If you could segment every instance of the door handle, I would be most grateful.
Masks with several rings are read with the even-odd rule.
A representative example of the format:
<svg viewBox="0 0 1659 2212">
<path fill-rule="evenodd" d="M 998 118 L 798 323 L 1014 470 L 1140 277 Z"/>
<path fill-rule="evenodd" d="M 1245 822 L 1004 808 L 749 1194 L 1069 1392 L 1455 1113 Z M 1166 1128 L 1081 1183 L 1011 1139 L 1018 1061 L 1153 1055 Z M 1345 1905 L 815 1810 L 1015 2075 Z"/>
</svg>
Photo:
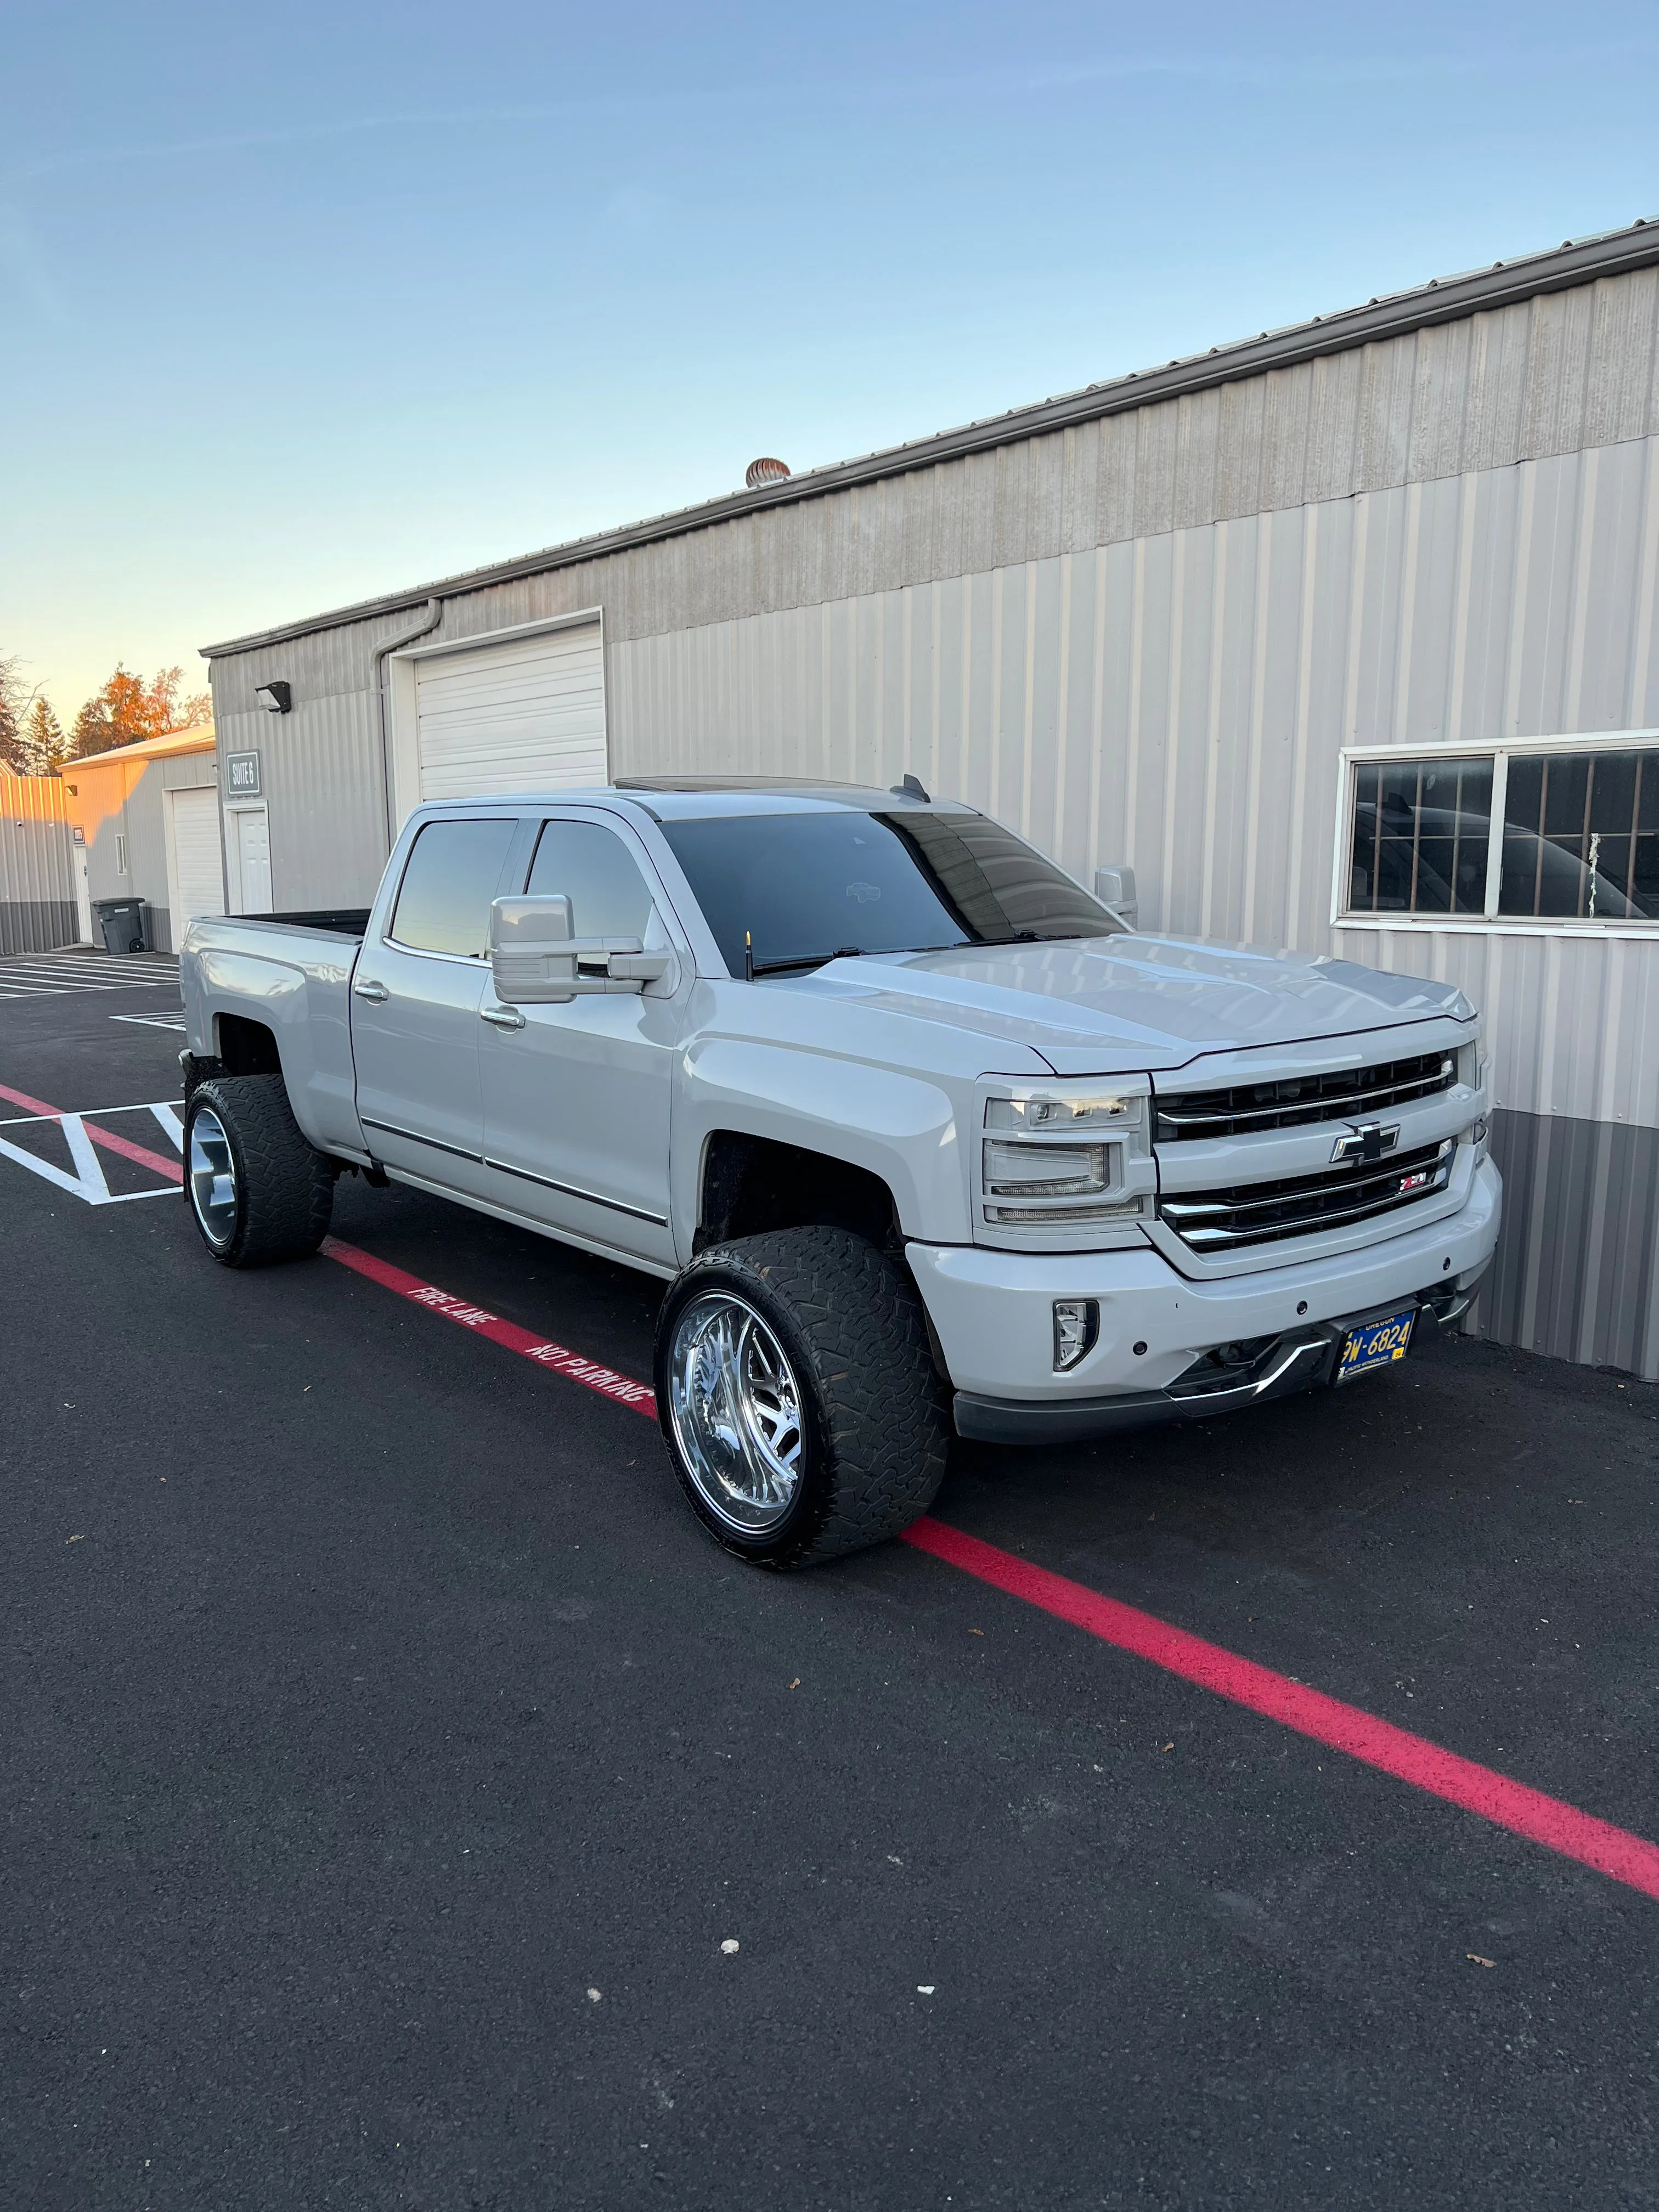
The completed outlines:
<svg viewBox="0 0 1659 2212">
<path fill-rule="evenodd" d="M 388 989 L 384 984 L 374 980 L 361 980 L 355 981 L 352 988 L 355 994 L 366 1000 L 380 1003 L 386 1001 L 389 996 Z"/>
<path fill-rule="evenodd" d="M 481 1019 L 501 1030 L 520 1030 L 526 1025 L 524 1015 L 514 1008 L 504 1006 L 487 1006 L 481 1009 Z"/>
</svg>

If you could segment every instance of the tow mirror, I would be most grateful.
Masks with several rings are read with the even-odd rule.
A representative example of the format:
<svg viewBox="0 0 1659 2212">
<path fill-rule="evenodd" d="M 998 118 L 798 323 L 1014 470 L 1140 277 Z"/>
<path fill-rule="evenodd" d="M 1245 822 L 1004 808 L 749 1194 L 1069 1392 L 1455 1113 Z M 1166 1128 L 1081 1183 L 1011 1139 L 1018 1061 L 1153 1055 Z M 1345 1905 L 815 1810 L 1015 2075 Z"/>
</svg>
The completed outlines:
<svg viewBox="0 0 1659 2212">
<path fill-rule="evenodd" d="M 495 997 L 506 1005 L 564 1004 L 577 995 L 640 993 L 653 986 L 653 995 L 670 994 L 678 986 L 678 963 L 672 946 L 646 950 L 639 938 L 578 939 L 573 935 L 571 902 L 567 895 L 550 894 L 496 899 L 491 905 L 490 956 Z M 649 935 L 661 935 L 653 911 Z"/>
</svg>

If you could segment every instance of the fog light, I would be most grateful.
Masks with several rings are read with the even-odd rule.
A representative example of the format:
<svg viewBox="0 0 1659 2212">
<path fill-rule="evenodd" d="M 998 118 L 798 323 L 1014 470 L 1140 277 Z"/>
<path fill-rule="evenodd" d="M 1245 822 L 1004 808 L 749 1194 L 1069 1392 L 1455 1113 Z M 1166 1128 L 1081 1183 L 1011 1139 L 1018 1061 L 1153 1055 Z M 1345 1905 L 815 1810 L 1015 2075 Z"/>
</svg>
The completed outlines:
<svg viewBox="0 0 1659 2212">
<path fill-rule="evenodd" d="M 1099 1303 L 1094 1299 L 1054 1301 L 1054 1369 L 1058 1373 L 1076 1366 L 1097 1344 L 1099 1333 Z"/>
</svg>

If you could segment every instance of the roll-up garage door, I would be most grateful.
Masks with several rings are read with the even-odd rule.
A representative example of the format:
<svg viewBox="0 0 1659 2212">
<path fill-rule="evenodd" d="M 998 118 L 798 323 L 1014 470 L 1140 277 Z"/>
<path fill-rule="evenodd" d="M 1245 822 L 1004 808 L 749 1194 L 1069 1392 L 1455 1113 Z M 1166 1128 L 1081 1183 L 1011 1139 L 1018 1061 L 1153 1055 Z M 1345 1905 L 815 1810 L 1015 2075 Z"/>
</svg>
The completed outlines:
<svg viewBox="0 0 1659 2212">
<path fill-rule="evenodd" d="M 608 781 L 600 625 L 595 623 L 526 638 L 504 641 L 419 660 L 416 678 L 421 798 L 430 800 L 488 793 L 594 787 Z"/>
<path fill-rule="evenodd" d="M 201 915 L 217 915 L 224 911 L 219 803 L 216 787 L 174 790 L 167 795 L 172 815 L 174 876 L 172 888 L 178 907 L 172 918 L 173 945 L 179 946 L 189 921 Z"/>
</svg>

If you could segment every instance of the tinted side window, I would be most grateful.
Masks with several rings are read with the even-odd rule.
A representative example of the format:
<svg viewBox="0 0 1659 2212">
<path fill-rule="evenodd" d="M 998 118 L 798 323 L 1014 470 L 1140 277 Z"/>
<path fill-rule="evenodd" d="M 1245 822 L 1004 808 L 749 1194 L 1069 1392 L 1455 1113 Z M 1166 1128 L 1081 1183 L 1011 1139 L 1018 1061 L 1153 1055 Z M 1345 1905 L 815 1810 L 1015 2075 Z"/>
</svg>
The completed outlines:
<svg viewBox="0 0 1659 2212">
<path fill-rule="evenodd" d="M 489 909 L 517 824 L 507 820 L 444 820 L 428 823 L 417 836 L 406 866 L 389 933 L 398 943 L 416 949 L 483 958 L 489 951 Z"/>
<path fill-rule="evenodd" d="M 579 938 L 643 938 L 653 904 L 652 896 L 637 866 L 621 839 L 606 827 L 586 822 L 550 820 L 543 826 L 526 888 L 529 895 L 565 895 L 571 901 L 573 933 Z"/>
<path fill-rule="evenodd" d="M 1480 915 L 1485 912 L 1493 763 L 1486 758 L 1363 763 L 1357 775 L 1349 904 L 1350 912 Z"/>
<path fill-rule="evenodd" d="M 1659 749 L 1572 756 L 1511 756 L 1509 768 L 1498 912 L 1504 915 L 1614 920 L 1659 920 Z"/>
</svg>

